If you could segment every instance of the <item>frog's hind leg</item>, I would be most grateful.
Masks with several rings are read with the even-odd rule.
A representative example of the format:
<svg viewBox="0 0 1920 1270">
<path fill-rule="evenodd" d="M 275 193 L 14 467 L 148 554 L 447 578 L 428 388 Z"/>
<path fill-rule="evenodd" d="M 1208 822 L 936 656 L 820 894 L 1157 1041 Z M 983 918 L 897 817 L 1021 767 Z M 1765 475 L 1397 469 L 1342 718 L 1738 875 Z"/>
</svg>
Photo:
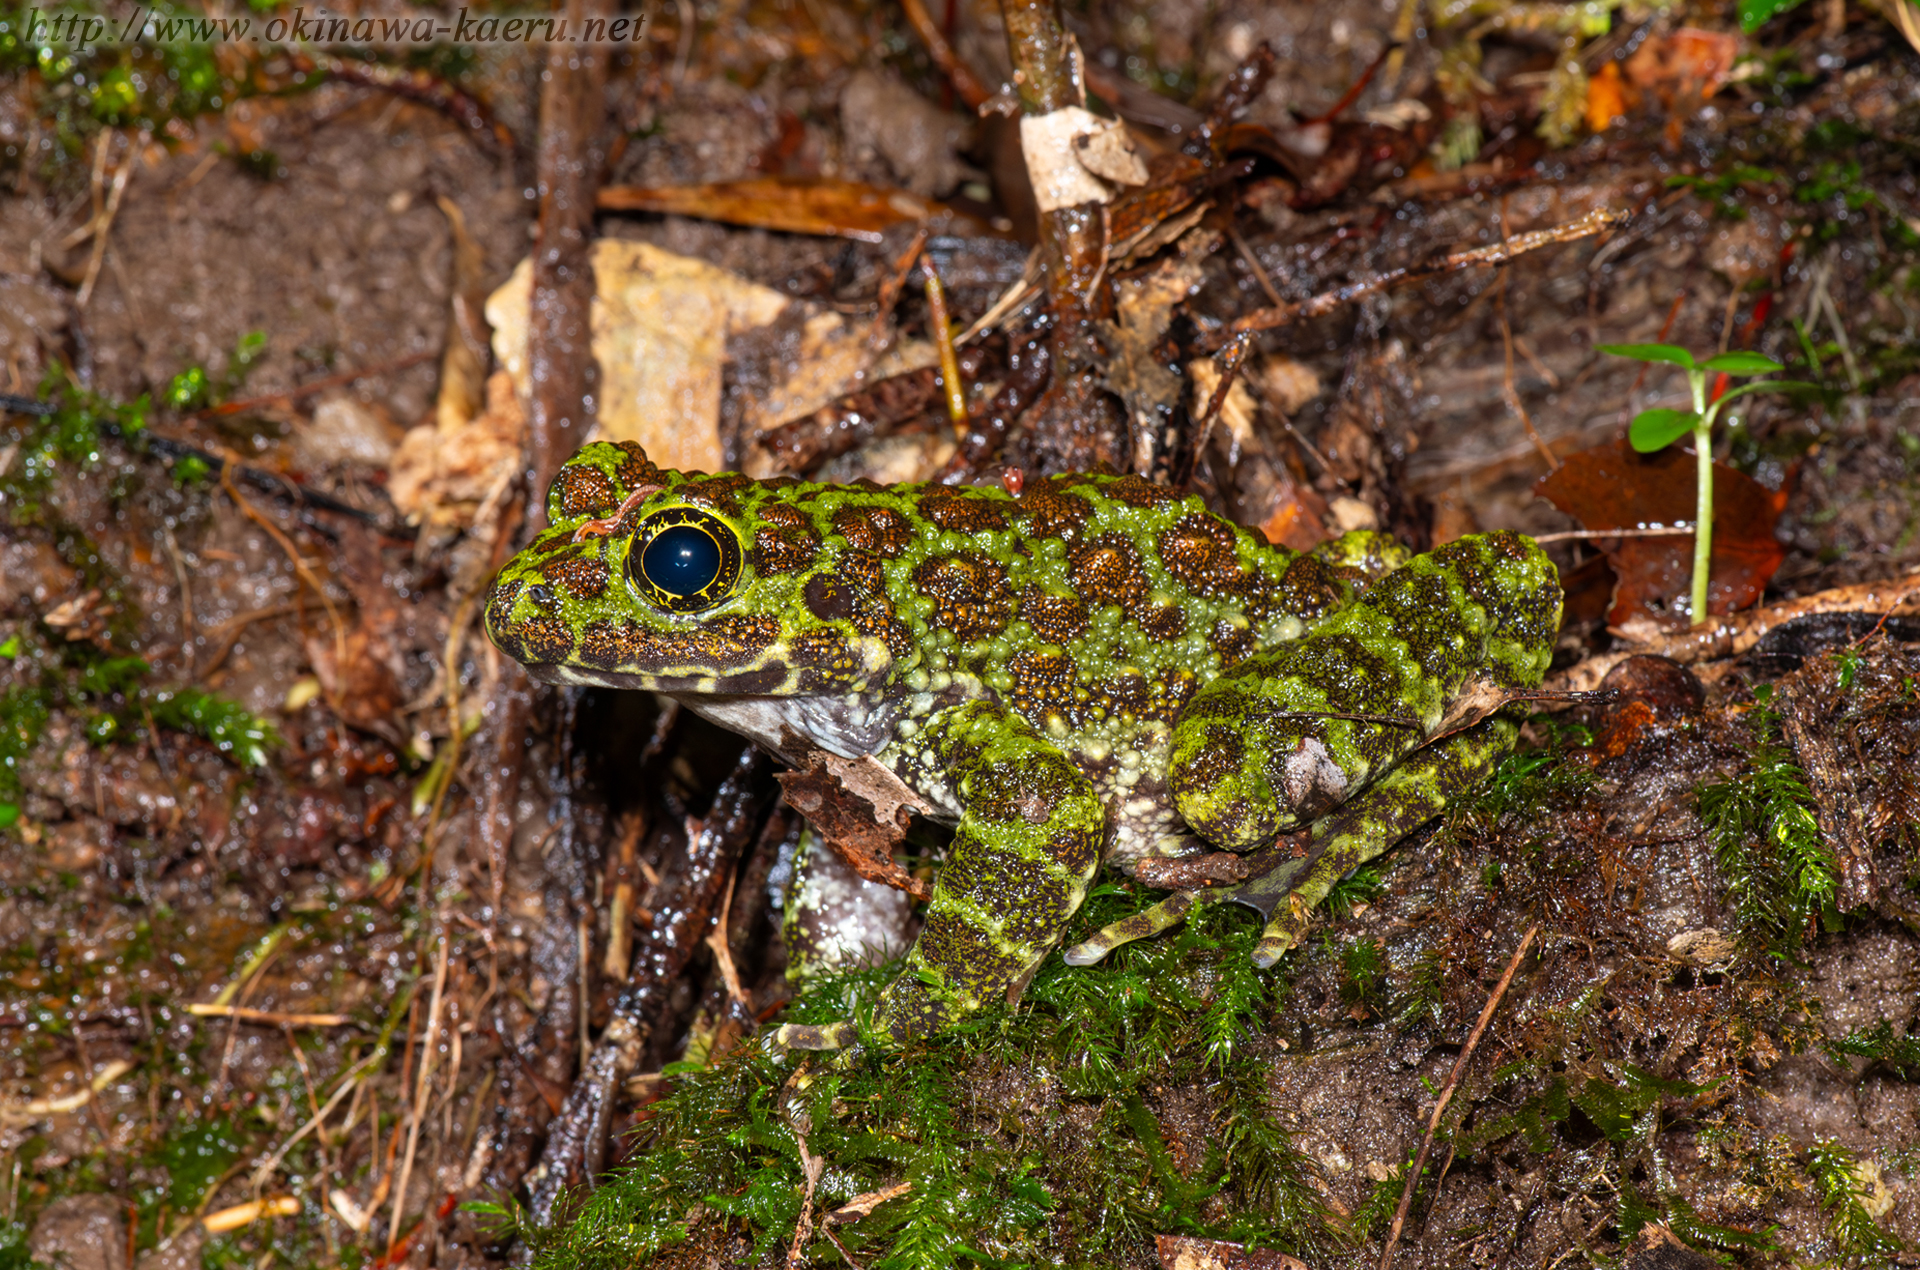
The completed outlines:
<svg viewBox="0 0 1920 1270">
<path fill-rule="evenodd" d="M 1464 537 L 1417 558 L 1374 585 L 1362 599 L 1295 640 L 1256 654 L 1197 691 L 1175 724 L 1168 779 L 1176 809 L 1195 833 L 1215 846 L 1238 852 L 1257 850 L 1298 825 L 1312 822 L 1353 797 L 1448 723 L 1448 706 L 1481 678 L 1508 689 L 1537 686 L 1550 658 L 1561 612 L 1561 591 L 1553 565 L 1536 543 L 1514 533 Z"/>
<path fill-rule="evenodd" d="M 1517 726 L 1498 716 L 1417 751 L 1380 782 L 1313 826 L 1308 854 L 1281 860 L 1265 873 L 1236 884 L 1176 892 L 1147 910 L 1112 924 L 1064 953 L 1072 965 L 1093 965 L 1120 945 L 1169 930 L 1199 909 L 1229 901 L 1244 904 L 1271 918 L 1252 956 L 1258 966 L 1269 967 L 1298 942 L 1314 910 L 1345 875 L 1388 850 L 1484 779 L 1517 738 Z"/>
<path fill-rule="evenodd" d="M 1252 956 L 1257 965 L 1268 968 L 1301 940 L 1314 911 L 1344 876 L 1377 857 L 1450 806 L 1486 778 L 1517 740 L 1518 726 L 1506 717 L 1496 716 L 1418 750 L 1370 789 L 1315 824 L 1308 854 L 1295 869 L 1282 868 L 1236 886 L 1230 898 L 1262 910 L 1270 919 Z"/>
</svg>

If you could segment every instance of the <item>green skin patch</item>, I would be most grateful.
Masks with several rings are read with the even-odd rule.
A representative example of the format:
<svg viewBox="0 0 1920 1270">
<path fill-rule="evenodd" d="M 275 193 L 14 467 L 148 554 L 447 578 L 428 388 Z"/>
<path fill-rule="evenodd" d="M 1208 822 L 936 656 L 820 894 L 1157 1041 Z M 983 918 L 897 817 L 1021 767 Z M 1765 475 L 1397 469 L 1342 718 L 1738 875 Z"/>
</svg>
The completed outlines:
<svg viewBox="0 0 1920 1270">
<path fill-rule="evenodd" d="M 880 1041 L 899 1045 L 1020 992 L 1065 929 L 1102 859 L 1129 871 L 1143 859 L 1267 847 L 1281 831 L 1312 825 L 1309 855 L 1237 887 L 1185 894 L 1068 952 L 1079 963 L 1178 919 L 1193 904 L 1236 898 L 1275 917 L 1260 957 L 1278 957 L 1340 875 L 1389 847 L 1479 778 L 1512 742 L 1512 726 L 1492 719 L 1455 731 L 1447 710 L 1470 689 L 1528 689 L 1541 681 L 1560 621 L 1560 589 L 1554 568 L 1532 540 L 1510 533 L 1470 537 L 1414 559 L 1384 535 L 1357 533 L 1298 554 L 1209 514 L 1200 500 L 1128 476 L 1068 476 L 1028 482 L 1020 494 L 976 487 L 836 485 L 659 470 L 632 444 L 594 443 L 565 465 L 548 493 L 548 530 L 503 568 L 484 611 L 490 638 L 539 680 L 656 690 L 790 758 L 816 748 L 849 758 L 871 755 L 957 829 L 905 973 L 883 992 L 874 1024 Z M 844 1025 L 781 1028 L 780 1041 L 803 1049 L 845 1045 L 854 1032 Z"/>
</svg>

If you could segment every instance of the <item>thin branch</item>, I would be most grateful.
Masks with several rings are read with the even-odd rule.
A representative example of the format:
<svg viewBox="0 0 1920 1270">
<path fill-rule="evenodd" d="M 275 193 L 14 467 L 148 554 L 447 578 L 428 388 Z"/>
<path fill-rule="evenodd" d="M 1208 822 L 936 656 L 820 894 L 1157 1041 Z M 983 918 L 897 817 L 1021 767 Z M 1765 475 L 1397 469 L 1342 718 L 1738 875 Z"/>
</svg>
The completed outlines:
<svg viewBox="0 0 1920 1270">
<path fill-rule="evenodd" d="M 1391 1226 L 1381 1261 L 1381 1270 L 1390 1270 L 1394 1251 L 1409 1213 L 1418 1181 L 1429 1157 L 1440 1122 L 1482 1036 L 1519 967 L 1525 954 L 1540 931 L 1537 922 L 1523 936 L 1497 985 L 1489 997 L 1452 1070 L 1431 1114 L 1427 1130 L 1415 1160 L 1409 1169 L 1404 1189 Z"/>
<path fill-rule="evenodd" d="M 227 1017 L 243 1021 L 290 1027 L 332 1027 L 358 1024 L 352 1016 L 338 1013 L 290 1013 L 262 1010 L 239 1006 L 198 1003 L 189 1003 L 186 1008 L 189 1014 L 207 1017 Z"/>
<path fill-rule="evenodd" d="M 1577 240 L 1616 227 L 1626 220 L 1628 212 L 1601 207 L 1574 221 L 1512 237 L 1485 247 L 1448 253 L 1421 264 L 1391 270 L 1295 303 L 1270 307 L 1245 315 L 1214 337 L 1215 348 L 1249 334 L 1277 328 L 1321 316 L 1344 305 L 1402 284 L 1468 268 L 1498 266 L 1543 247 Z"/>
</svg>

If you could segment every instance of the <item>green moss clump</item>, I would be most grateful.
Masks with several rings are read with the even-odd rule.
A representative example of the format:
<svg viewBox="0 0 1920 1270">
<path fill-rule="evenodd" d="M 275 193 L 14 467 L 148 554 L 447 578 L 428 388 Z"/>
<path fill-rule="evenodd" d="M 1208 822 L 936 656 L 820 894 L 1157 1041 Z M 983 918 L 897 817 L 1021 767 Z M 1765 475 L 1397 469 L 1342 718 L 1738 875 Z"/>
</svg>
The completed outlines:
<svg viewBox="0 0 1920 1270">
<path fill-rule="evenodd" d="M 639 1154 L 549 1230 L 522 1228 L 541 1267 L 633 1267 L 678 1244 L 700 1249 L 747 1237 L 763 1259 L 791 1242 L 808 1199 L 803 1153 L 822 1162 L 812 1202 L 813 1234 L 802 1254 L 823 1265 L 841 1257 L 819 1228 L 821 1216 L 861 1194 L 909 1184 L 867 1216 L 832 1228 L 835 1237 L 864 1267 L 891 1268 L 1009 1264 L 1103 1266 L 1153 1260 L 1152 1235 L 1179 1232 L 1318 1256 L 1350 1238 L 1328 1215 L 1306 1160 L 1272 1113 L 1266 1073 L 1278 1048 L 1262 1037 L 1285 983 L 1249 961 L 1260 927 L 1253 916 L 1221 909 L 1204 912 L 1174 935 L 1127 946 L 1100 968 L 1076 969 L 1050 958 L 1018 1007 L 975 1018 L 952 1034 L 882 1059 L 869 1051 L 806 1059 L 773 1057 L 754 1045 L 737 1049 L 706 1069 L 681 1075 L 641 1130 Z M 795 1022 L 866 1021 L 878 990 L 898 967 L 825 979 L 808 988 L 787 1014 Z M 1146 898 L 1128 886 L 1100 887 L 1075 921 L 1088 932 L 1141 908 Z M 1204 1088 L 1205 1108 L 1162 1106 L 1168 1088 Z"/>
<path fill-rule="evenodd" d="M 1805 774 L 1780 739 L 1780 717 L 1770 706 L 1771 690 L 1763 688 L 1751 717 L 1753 740 L 1747 771 L 1726 781 L 1704 786 L 1699 792 L 1699 811 L 1707 827 L 1734 906 L 1734 927 L 1748 947 L 1789 958 L 1799 947 L 1815 919 L 1824 919 L 1829 928 L 1837 929 L 1838 862 L 1821 836 Z"/>
</svg>

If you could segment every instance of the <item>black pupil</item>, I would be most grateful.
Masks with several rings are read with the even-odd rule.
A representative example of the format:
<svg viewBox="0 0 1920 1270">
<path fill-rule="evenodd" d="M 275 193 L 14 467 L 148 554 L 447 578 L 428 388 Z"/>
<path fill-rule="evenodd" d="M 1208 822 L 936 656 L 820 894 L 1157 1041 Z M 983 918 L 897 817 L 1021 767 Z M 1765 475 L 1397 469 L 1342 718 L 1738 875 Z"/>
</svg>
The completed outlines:
<svg viewBox="0 0 1920 1270">
<path fill-rule="evenodd" d="M 694 527 L 682 525 L 670 527 L 653 537 L 643 550 L 641 563 L 646 578 L 661 590 L 677 597 L 693 596 L 712 583 L 720 571 L 721 555 L 718 545 L 708 534 Z"/>
</svg>

